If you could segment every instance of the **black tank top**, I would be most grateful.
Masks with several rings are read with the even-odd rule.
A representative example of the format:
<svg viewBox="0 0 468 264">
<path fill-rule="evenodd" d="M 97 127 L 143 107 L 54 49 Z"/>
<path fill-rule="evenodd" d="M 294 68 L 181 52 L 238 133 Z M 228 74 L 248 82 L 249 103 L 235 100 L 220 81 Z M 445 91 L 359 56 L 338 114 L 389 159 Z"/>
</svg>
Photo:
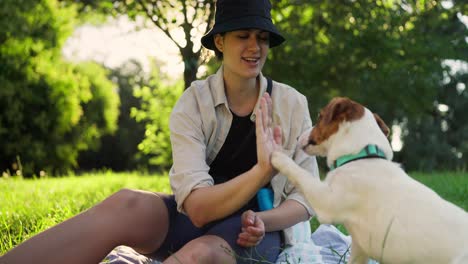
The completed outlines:
<svg viewBox="0 0 468 264">
<path fill-rule="evenodd" d="M 246 116 L 242 117 L 232 113 L 233 118 L 229 132 L 224 143 L 219 152 L 213 161 L 210 166 L 209 174 L 213 177 L 215 184 L 223 183 L 251 169 L 257 162 L 255 123 L 250 120 L 250 114 Z M 254 196 L 241 210 L 245 210 L 249 209 L 256 210 L 258 209 L 258 204 Z M 270 79 L 267 78 L 268 83 L 267 88 L 267 92 L 271 95 L 272 84 Z"/>
<path fill-rule="evenodd" d="M 228 181 L 236 176 L 245 172 L 252 168 L 257 162 L 256 145 L 255 124 L 250 119 L 250 115 L 243 117 L 238 116 L 233 113 L 233 119 L 226 139 L 222 147 L 214 160 L 210 166 L 210 174 L 214 179 L 215 184 L 219 184 Z"/>
</svg>

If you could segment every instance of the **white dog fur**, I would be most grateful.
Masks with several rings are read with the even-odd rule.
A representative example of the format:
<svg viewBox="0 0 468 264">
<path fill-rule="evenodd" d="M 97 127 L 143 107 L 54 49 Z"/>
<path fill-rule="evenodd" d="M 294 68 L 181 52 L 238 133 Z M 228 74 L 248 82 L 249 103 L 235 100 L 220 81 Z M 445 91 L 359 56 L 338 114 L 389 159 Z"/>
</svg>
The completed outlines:
<svg viewBox="0 0 468 264">
<path fill-rule="evenodd" d="M 393 154 L 388 140 L 379 126 L 373 113 L 362 106 L 346 98 L 337 98 L 321 111 L 321 117 L 328 115 L 328 120 L 320 117 L 315 129 L 315 136 L 312 130 L 305 133 L 299 139 L 299 145 L 310 155 L 326 156 L 328 166 L 341 155 L 357 153 L 368 144 L 375 144 L 385 153 L 386 159 L 376 158 L 362 159 L 350 162 L 329 172 L 323 182 L 297 165 L 291 158 L 279 151 L 275 151 L 272 156 L 272 165 L 297 185 L 316 212 L 318 219 L 321 223 L 340 223 L 344 225 L 352 238 L 351 255 L 349 263 L 366 263 L 371 258 L 385 264 L 412 264 L 417 263 L 432 264 L 468 264 L 468 213 L 443 199 L 432 190 L 408 176 L 396 163 L 391 162 Z M 318 131 L 317 127 L 325 128 L 334 125 L 338 128 L 331 135 L 321 134 L 326 130 Z M 356 113 L 350 114 L 346 107 L 362 107 L 364 113 L 356 117 Z"/>
</svg>

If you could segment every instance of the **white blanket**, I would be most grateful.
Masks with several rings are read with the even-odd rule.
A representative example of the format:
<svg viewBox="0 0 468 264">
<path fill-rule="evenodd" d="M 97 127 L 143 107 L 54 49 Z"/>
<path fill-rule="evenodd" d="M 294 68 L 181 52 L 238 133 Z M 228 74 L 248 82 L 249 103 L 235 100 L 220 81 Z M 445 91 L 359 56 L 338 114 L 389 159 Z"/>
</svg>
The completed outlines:
<svg viewBox="0 0 468 264">
<path fill-rule="evenodd" d="M 288 247 L 284 249 L 277 259 L 276 264 L 342 264 L 347 263 L 350 253 L 351 237 L 343 234 L 334 225 L 320 225 L 309 238 L 305 238 L 302 242 L 296 244 L 292 247 Z M 139 254 L 129 247 L 119 246 L 110 253 L 101 263 L 120 264 L 160 264 L 160 262 L 153 260 Z M 378 264 L 374 261 L 369 261 L 369 264 Z"/>
</svg>

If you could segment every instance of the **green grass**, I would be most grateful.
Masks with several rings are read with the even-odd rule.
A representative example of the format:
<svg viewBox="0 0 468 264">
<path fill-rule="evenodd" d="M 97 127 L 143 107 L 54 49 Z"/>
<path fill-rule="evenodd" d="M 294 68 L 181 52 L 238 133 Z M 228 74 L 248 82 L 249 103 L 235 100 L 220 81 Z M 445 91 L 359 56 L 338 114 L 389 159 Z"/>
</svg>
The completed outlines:
<svg viewBox="0 0 468 264">
<path fill-rule="evenodd" d="M 31 236 L 69 218 L 101 201 L 111 194 L 122 188 L 131 188 L 170 193 L 170 186 L 167 176 L 148 175 L 142 176 L 135 173 L 120 174 L 116 173 L 101 173 L 97 174 L 89 174 L 82 176 L 75 176 L 60 178 L 51 178 L 28 180 L 13 178 L 6 179 L 0 178 L 0 255 Z M 467 210 L 468 210 L 468 173 L 434 173 L 430 174 L 412 173 L 413 177 L 431 188 L 444 198 Z M 311 222 L 313 230 L 319 225 L 315 217 Z M 346 232 L 342 226 L 338 226 L 341 231 Z"/>
<path fill-rule="evenodd" d="M 71 217 L 101 201 L 111 194 L 123 188 L 132 188 L 158 192 L 170 192 L 168 177 L 155 175 L 139 176 L 135 173 L 120 174 L 112 173 L 100 173 L 81 176 L 27 180 L 12 178 L 6 179 L 0 178 L 0 255 L 31 236 Z"/>
<path fill-rule="evenodd" d="M 468 172 L 459 172 L 457 173 L 434 173 L 430 174 L 416 173 L 412 173 L 411 176 L 415 179 L 429 187 L 435 191 L 443 198 L 453 203 L 462 208 L 466 211 L 468 211 Z"/>
</svg>

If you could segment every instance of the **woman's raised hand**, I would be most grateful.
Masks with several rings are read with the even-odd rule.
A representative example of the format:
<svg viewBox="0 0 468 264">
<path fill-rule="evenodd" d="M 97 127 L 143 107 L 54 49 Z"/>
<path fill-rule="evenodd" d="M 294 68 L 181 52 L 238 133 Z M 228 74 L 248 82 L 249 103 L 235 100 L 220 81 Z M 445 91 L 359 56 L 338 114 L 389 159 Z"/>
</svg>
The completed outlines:
<svg viewBox="0 0 468 264">
<path fill-rule="evenodd" d="M 271 177 L 273 176 L 275 171 L 270 161 L 271 154 L 276 150 L 282 149 L 282 137 L 280 125 L 273 128 L 272 113 L 272 102 L 271 98 L 267 92 L 262 97 L 260 101 L 260 107 L 257 108 L 256 115 L 256 128 L 257 160 L 257 164 L 261 170 Z"/>
</svg>

